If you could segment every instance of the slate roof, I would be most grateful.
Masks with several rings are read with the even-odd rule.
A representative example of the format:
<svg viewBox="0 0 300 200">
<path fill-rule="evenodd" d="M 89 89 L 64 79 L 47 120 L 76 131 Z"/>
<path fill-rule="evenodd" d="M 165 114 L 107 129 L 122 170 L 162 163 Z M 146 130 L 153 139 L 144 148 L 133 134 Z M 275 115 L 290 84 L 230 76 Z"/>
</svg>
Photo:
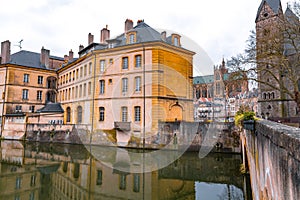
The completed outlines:
<svg viewBox="0 0 300 200">
<path fill-rule="evenodd" d="M 281 9 L 281 1 L 279 0 L 262 0 L 262 1 L 258 9 L 257 15 L 256 17 L 256 21 L 257 21 L 262 10 L 264 5 L 264 3 L 266 3 L 270 6 L 272 10 L 275 14 L 279 14 L 279 12 Z"/>
<path fill-rule="evenodd" d="M 39 113 L 64 113 L 64 112 L 63 108 L 62 108 L 60 103 L 54 103 L 48 102 L 50 103 L 47 103 L 45 107 L 42 108 L 37 110 L 36 112 Z"/>
<path fill-rule="evenodd" d="M 7 63 L 19 65 L 36 68 L 46 69 L 46 67 L 41 65 L 40 60 L 40 53 L 37 53 L 24 50 L 22 50 L 18 52 L 11 55 L 10 61 Z M 64 58 L 62 58 L 54 56 L 50 56 L 50 59 L 60 60 L 64 60 Z"/>
<path fill-rule="evenodd" d="M 127 31 L 130 32 L 136 32 L 136 37 L 137 35 L 136 41 L 134 44 L 138 43 L 153 42 L 158 41 L 165 42 L 169 44 L 173 44 L 169 36 L 166 41 L 163 40 L 160 32 L 151 27 L 143 21 L 140 21 L 136 26 L 129 30 Z M 114 47 L 116 47 L 128 45 L 126 41 L 126 35 L 127 34 L 123 33 L 113 38 L 109 38 L 111 39 L 106 40 L 107 42 L 114 43 Z M 108 44 L 93 43 L 93 44 L 86 47 L 78 53 L 81 54 L 89 51 L 92 49 L 96 50 L 105 49 L 108 47 Z"/>
<path fill-rule="evenodd" d="M 297 51 L 293 45 L 297 45 L 297 49 L 299 49 L 300 47 L 300 41 L 299 34 L 296 34 L 294 28 L 299 27 L 300 27 L 300 24 L 299 19 L 292 10 L 288 6 L 284 14 L 287 21 L 293 30 L 290 31 L 291 36 L 287 36 L 287 34 L 285 38 L 284 49 L 284 54 L 285 56 L 289 56 L 294 54 L 298 52 Z M 294 39 L 289 39 L 289 38 L 293 38 Z"/>
<path fill-rule="evenodd" d="M 214 81 L 214 75 L 208 75 L 204 76 L 198 76 L 193 78 L 193 84 L 206 84 L 213 83 Z"/>
</svg>

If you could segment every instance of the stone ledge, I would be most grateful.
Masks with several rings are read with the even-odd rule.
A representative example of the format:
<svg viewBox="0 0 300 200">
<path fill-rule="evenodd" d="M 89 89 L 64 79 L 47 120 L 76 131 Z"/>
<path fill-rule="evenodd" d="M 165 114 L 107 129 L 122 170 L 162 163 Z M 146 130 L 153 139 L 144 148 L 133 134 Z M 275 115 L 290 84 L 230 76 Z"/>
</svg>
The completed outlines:
<svg viewBox="0 0 300 200">
<path fill-rule="evenodd" d="M 279 147 L 284 149 L 292 156 L 299 161 L 300 161 L 300 129 L 298 128 L 292 127 L 282 124 L 266 120 L 258 120 L 260 121 L 256 121 L 256 125 L 255 126 L 256 130 L 256 134 L 260 134 L 270 139 L 270 141 Z"/>
</svg>

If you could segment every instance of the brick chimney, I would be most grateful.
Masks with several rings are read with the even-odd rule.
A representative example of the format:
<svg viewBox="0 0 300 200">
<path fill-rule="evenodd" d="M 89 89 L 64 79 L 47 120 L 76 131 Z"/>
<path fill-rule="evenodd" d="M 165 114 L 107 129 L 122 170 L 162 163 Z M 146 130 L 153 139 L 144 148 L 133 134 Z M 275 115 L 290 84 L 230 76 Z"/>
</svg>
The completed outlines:
<svg viewBox="0 0 300 200">
<path fill-rule="evenodd" d="M 144 20 L 138 20 L 137 23 L 137 25 L 141 23 L 142 22 L 144 22 Z"/>
<path fill-rule="evenodd" d="M 84 48 L 84 46 L 83 45 L 79 45 L 79 51 L 83 50 Z"/>
<path fill-rule="evenodd" d="M 110 30 L 108 30 L 108 26 L 107 24 L 105 29 L 104 27 L 101 31 L 101 34 L 100 43 L 106 43 L 106 40 L 110 38 Z"/>
<path fill-rule="evenodd" d="M 88 45 L 92 44 L 94 41 L 94 34 L 93 36 L 90 32 L 88 35 Z"/>
<path fill-rule="evenodd" d="M 133 21 L 129 19 L 126 19 L 125 24 L 125 33 L 130 30 L 133 29 Z"/>
<path fill-rule="evenodd" d="M 69 59 L 68 55 L 64 55 L 64 61 L 66 64 L 69 60 Z"/>
<path fill-rule="evenodd" d="M 74 58 L 74 54 L 72 50 L 72 48 L 69 52 L 69 61 L 72 61 Z"/>
<path fill-rule="evenodd" d="M 161 32 L 161 37 L 163 41 L 166 41 L 166 31 L 162 31 L 164 32 Z"/>
<path fill-rule="evenodd" d="M 1 64 L 8 63 L 10 60 L 10 48 L 11 44 L 9 40 L 7 40 L 1 43 Z"/>
<path fill-rule="evenodd" d="M 50 50 L 48 50 L 43 47 L 42 47 L 41 51 L 40 60 L 41 66 L 44 67 L 49 68 L 50 54 Z"/>
</svg>

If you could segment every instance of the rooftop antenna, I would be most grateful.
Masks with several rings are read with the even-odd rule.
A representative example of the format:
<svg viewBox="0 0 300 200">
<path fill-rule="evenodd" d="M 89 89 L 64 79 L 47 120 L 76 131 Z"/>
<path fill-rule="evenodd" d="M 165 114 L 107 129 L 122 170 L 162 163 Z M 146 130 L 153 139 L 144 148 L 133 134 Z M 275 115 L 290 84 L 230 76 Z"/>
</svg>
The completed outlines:
<svg viewBox="0 0 300 200">
<path fill-rule="evenodd" d="M 14 46 L 18 46 L 20 48 L 20 52 L 22 49 L 22 45 L 23 39 L 22 39 L 18 42 L 19 44 L 18 45 L 14 45 Z"/>
</svg>

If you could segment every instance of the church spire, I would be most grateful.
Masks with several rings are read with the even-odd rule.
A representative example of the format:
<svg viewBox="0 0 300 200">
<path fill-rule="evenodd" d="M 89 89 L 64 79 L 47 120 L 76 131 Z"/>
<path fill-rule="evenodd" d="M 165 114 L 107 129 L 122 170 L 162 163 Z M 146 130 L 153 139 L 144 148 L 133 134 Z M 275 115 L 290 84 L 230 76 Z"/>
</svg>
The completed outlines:
<svg viewBox="0 0 300 200">
<path fill-rule="evenodd" d="M 262 1 L 258 9 L 258 10 L 256 18 L 256 22 L 257 22 L 261 13 L 264 12 L 265 6 L 266 5 L 268 5 L 274 13 L 276 15 L 277 15 L 281 12 L 282 12 L 281 0 L 262 0 Z"/>
</svg>

